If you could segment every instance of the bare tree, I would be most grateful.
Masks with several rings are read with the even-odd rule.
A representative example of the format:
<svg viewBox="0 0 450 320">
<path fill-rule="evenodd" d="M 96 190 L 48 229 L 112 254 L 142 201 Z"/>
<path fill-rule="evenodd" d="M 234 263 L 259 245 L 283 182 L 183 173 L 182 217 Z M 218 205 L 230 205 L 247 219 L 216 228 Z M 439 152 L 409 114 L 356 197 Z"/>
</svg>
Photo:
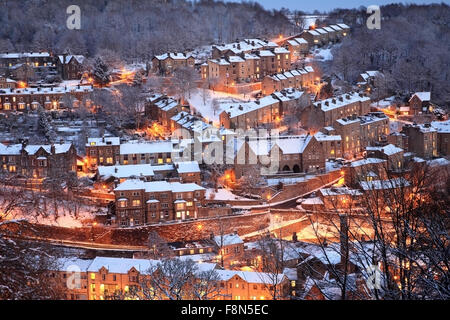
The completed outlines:
<svg viewBox="0 0 450 320">
<path fill-rule="evenodd" d="M 257 273 L 262 279 L 265 287 L 270 293 L 273 300 L 281 299 L 284 295 L 284 289 L 282 281 L 284 268 L 285 268 L 285 244 L 281 236 L 281 228 L 278 238 L 272 237 L 268 234 L 264 235 L 258 239 L 257 243 L 261 253 L 261 271 Z"/>
<path fill-rule="evenodd" d="M 149 233 L 148 240 L 148 245 L 149 249 L 148 252 L 149 258 L 154 259 L 167 258 L 173 256 L 173 250 L 171 250 L 169 246 L 165 240 L 155 231 L 153 231 Z"/>
<path fill-rule="evenodd" d="M 377 170 L 372 168 L 359 172 L 357 183 L 362 186 L 362 195 L 345 206 L 340 198 L 336 197 L 326 215 L 317 215 L 317 224 L 328 224 L 332 232 L 326 237 L 315 228 L 318 245 L 321 249 L 322 257 L 326 262 L 327 279 L 320 279 L 319 282 L 333 283 L 340 291 L 339 299 L 449 299 L 449 269 L 448 232 L 449 223 L 448 214 L 448 203 L 449 167 L 412 166 L 406 171 L 408 179 L 398 177 L 398 173 L 391 172 L 387 165 Z M 377 269 L 378 283 L 369 286 L 367 282 L 354 282 L 355 278 L 362 277 L 366 279 L 375 276 L 369 272 Z M 301 266 L 312 274 L 315 266 L 305 261 Z M 367 181 L 366 177 L 369 172 L 377 174 L 379 180 Z M 342 215 L 348 223 L 348 228 L 342 229 Z M 340 245 L 328 244 L 334 239 L 340 239 Z M 436 171 L 441 172 L 437 180 Z"/>
</svg>

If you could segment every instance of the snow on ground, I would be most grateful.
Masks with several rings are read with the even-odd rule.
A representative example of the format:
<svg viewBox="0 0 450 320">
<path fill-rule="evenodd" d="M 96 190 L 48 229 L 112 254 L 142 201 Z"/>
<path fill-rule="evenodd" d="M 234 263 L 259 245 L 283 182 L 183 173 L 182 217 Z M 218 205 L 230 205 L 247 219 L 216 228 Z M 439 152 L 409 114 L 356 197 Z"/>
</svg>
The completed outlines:
<svg viewBox="0 0 450 320">
<path fill-rule="evenodd" d="M 400 132 L 405 124 L 412 124 L 412 122 L 401 120 L 396 120 L 390 119 L 389 123 L 390 131 L 391 132 Z"/>
<path fill-rule="evenodd" d="M 307 181 L 309 179 L 313 177 L 313 175 L 305 175 L 307 176 L 297 177 L 277 178 L 270 178 L 266 179 L 268 185 L 271 186 L 278 185 L 280 182 L 284 184 L 295 184 L 299 182 Z"/>
<path fill-rule="evenodd" d="M 192 56 L 196 59 L 196 63 L 199 62 L 205 62 L 211 57 L 212 53 L 212 45 L 208 45 L 206 46 L 202 46 L 198 48 L 197 48 L 191 52 Z"/>
<path fill-rule="evenodd" d="M 218 189 L 216 193 L 214 189 L 207 189 L 206 192 L 206 199 L 211 199 L 211 194 L 214 194 L 214 200 L 253 200 L 244 197 L 238 196 L 232 193 L 230 190 L 226 189 Z"/>
<path fill-rule="evenodd" d="M 334 171 L 339 170 L 342 166 L 343 165 L 337 162 L 330 161 L 326 161 L 326 172 Z"/>
<path fill-rule="evenodd" d="M 24 219 L 31 223 L 35 223 L 40 224 L 73 228 L 81 227 L 92 221 L 95 217 L 96 213 L 101 213 L 105 214 L 107 210 L 106 208 L 100 208 L 63 200 L 57 200 L 56 205 L 53 200 L 47 199 L 45 206 L 42 198 L 39 205 L 34 205 L 30 207 L 26 205 L 16 209 L 5 218 L 10 219 Z M 0 200 L 0 211 L 2 211 L 2 206 L 8 204 L 8 201 Z M 56 211 L 58 215 L 54 215 Z M 57 208 L 55 212 L 55 207 Z"/>
<path fill-rule="evenodd" d="M 328 61 L 333 59 L 333 56 L 331 52 L 331 48 L 319 48 L 321 49 L 316 49 L 314 52 L 314 56 L 316 60 L 324 61 Z"/>
<path fill-rule="evenodd" d="M 393 96 L 386 98 L 372 103 L 371 106 L 372 107 L 384 109 L 389 107 L 394 103 L 395 97 L 396 96 Z"/>
<path fill-rule="evenodd" d="M 80 84 L 80 80 L 65 80 L 61 82 L 60 86 L 66 87 L 70 88 L 68 87 L 74 87 Z"/>
<path fill-rule="evenodd" d="M 207 89 L 196 89 L 191 92 L 190 98 L 187 99 L 192 109 L 198 112 L 205 118 L 209 121 L 213 121 L 215 125 L 219 123 L 219 116 L 225 107 L 231 103 L 238 102 L 248 101 L 253 99 L 250 94 L 245 95 L 235 94 L 231 94 L 222 92 L 214 91 Z M 215 98 L 219 103 L 217 111 L 213 109 L 214 102 Z"/>
</svg>

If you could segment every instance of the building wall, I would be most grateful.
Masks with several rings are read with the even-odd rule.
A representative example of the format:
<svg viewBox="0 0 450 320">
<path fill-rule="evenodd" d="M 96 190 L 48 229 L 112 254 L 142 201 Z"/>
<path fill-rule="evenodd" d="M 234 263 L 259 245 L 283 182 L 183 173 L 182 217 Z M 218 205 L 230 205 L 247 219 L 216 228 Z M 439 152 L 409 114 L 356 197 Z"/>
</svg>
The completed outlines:
<svg viewBox="0 0 450 320">
<path fill-rule="evenodd" d="M 426 131 L 422 131 L 419 126 L 404 126 L 402 130 L 408 137 L 408 151 L 413 152 L 418 156 L 428 159 L 438 155 L 437 148 L 437 133 L 434 129 Z"/>
<path fill-rule="evenodd" d="M 190 218 L 197 218 L 198 207 L 205 198 L 205 191 L 203 190 L 188 192 L 173 193 L 172 191 L 156 192 L 144 192 L 144 190 L 130 190 L 128 191 L 115 191 L 116 214 L 119 226 L 123 227 L 157 223 L 161 221 L 165 221 L 182 220 Z M 184 200 L 186 203 L 177 203 L 177 200 Z M 119 201 L 119 199 L 127 199 L 127 201 Z M 156 201 L 147 201 L 149 200 L 158 200 Z"/>
<path fill-rule="evenodd" d="M 27 154 L 23 149 L 19 155 L 4 155 L 0 154 L 0 171 L 11 174 L 16 174 L 31 178 L 45 178 L 49 176 L 61 175 L 72 172 L 76 172 L 77 157 L 75 148 L 73 144 L 67 153 L 55 154 L 52 146 L 51 153 L 48 153 L 43 149 L 38 150 L 35 154 L 31 155 Z"/>
<path fill-rule="evenodd" d="M 104 145 L 106 146 L 91 145 L 91 146 L 85 146 L 88 165 L 92 168 L 95 168 L 100 165 L 114 165 L 120 162 L 120 145 Z"/>
</svg>

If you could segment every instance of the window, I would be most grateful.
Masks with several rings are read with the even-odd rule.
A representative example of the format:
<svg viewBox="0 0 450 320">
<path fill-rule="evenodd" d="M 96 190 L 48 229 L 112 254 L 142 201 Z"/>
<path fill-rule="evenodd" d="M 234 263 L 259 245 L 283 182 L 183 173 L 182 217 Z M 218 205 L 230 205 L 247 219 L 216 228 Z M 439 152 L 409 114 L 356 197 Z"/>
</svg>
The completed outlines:
<svg viewBox="0 0 450 320">
<path fill-rule="evenodd" d="M 91 280 L 95 280 L 95 273 L 91 273 Z"/>
<path fill-rule="evenodd" d="M 122 208 L 127 207 L 127 200 L 121 200 L 117 202 L 119 203 L 118 204 L 119 208 Z"/>
<path fill-rule="evenodd" d="M 140 200 L 133 200 L 132 202 L 132 206 L 136 207 L 139 206 L 140 206 L 141 202 Z"/>
</svg>

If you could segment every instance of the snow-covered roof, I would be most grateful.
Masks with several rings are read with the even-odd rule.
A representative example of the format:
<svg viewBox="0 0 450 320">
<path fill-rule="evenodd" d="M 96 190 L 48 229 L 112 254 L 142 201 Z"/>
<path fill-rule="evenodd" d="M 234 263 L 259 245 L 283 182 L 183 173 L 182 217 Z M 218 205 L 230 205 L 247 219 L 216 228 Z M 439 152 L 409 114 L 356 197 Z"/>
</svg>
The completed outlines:
<svg viewBox="0 0 450 320">
<path fill-rule="evenodd" d="M 317 132 L 314 136 L 319 142 L 322 141 L 340 141 L 342 140 L 340 135 L 327 135 L 321 132 Z"/>
<path fill-rule="evenodd" d="M 364 165 L 375 164 L 377 164 L 382 163 L 387 161 L 382 159 L 376 158 L 366 158 L 368 159 L 363 159 L 351 162 L 351 167 L 356 167 Z"/>
<path fill-rule="evenodd" d="M 268 139 L 261 139 L 261 138 L 257 140 L 253 139 L 248 141 L 249 147 L 255 155 L 268 155 L 271 150 L 277 145 L 283 154 L 298 154 L 303 153 L 306 147 L 309 143 L 313 137 L 312 135 L 300 135 L 298 136 L 281 136 L 276 138 Z"/>
<path fill-rule="evenodd" d="M 300 44 L 294 39 L 290 40 L 285 41 L 289 44 L 293 46 L 297 46 Z"/>
<path fill-rule="evenodd" d="M 387 144 L 389 145 L 381 146 L 374 146 L 376 147 L 368 146 L 366 147 L 366 151 L 379 151 L 389 156 L 403 151 L 404 150 L 392 144 Z"/>
<path fill-rule="evenodd" d="M 59 58 L 60 63 L 64 64 L 68 64 L 71 60 L 73 57 L 78 63 L 82 64 L 85 59 L 86 58 L 82 55 L 69 55 L 65 56 L 65 60 L 63 63 L 64 56 L 62 55 L 58 55 L 58 60 Z"/>
<path fill-rule="evenodd" d="M 429 160 L 427 162 L 430 166 L 434 167 L 435 166 L 446 166 L 450 164 L 450 161 L 445 158 L 439 158 L 435 159 Z"/>
<path fill-rule="evenodd" d="M 178 124 L 185 129 L 190 130 L 197 132 L 202 132 L 206 129 L 210 128 L 211 126 L 210 124 L 206 123 L 203 121 L 198 117 L 190 114 L 184 111 L 182 111 L 171 118 L 171 120 L 176 122 Z"/>
<path fill-rule="evenodd" d="M 170 153 L 174 151 L 173 142 L 169 140 L 165 141 L 161 141 L 143 142 L 128 142 L 120 145 L 120 154 L 124 155 L 125 154 L 142 154 L 165 153 Z"/>
<path fill-rule="evenodd" d="M 229 62 L 233 63 L 237 63 L 244 62 L 246 61 L 239 56 L 229 56 L 228 58 Z"/>
<path fill-rule="evenodd" d="M 306 32 L 314 36 L 320 36 L 320 33 L 314 30 L 309 30 Z"/>
<path fill-rule="evenodd" d="M 287 88 L 282 91 L 271 94 L 272 95 L 265 96 L 258 100 L 254 101 L 245 102 L 239 103 L 233 103 L 223 108 L 223 112 L 226 112 L 230 118 L 233 118 L 244 114 L 253 111 L 266 107 L 270 105 L 277 104 L 281 101 L 287 101 L 299 99 L 303 95 L 303 91 L 298 90 L 293 88 Z"/>
<path fill-rule="evenodd" d="M 361 181 L 360 184 L 363 190 L 367 191 L 370 190 L 377 190 L 388 189 L 406 187 L 410 186 L 410 184 L 405 178 L 401 177 L 400 178 L 396 178 L 385 180 L 383 180 Z"/>
<path fill-rule="evenodd" d="M 278 47 L 276 43 L 259 39 L 244 39 L 244 40 L 232 43 L 220 45 L 216 45 L 215 47 L 219 50 L 221 51 L 225 51 L 229 50 L 236 54 L 238 54 L 242 52 L 247 52 L 264 48 L 273 48 Z"/>
<path fill-rule="evenodd" d="M 200 172 L 200 170 L 199 165 L 197 161 L 186 161 L 184 162 L 176 162 L 175 164 L 178 173 L 189 173 Z"/>
<path fill-rule="evenodd" d="M 422 102 L 429 101 L 430 101 L 431 97 L 431 93 L 429 92 L 417 92 L 411 97 L 410 102 L 411 100 L 414 96 L 417 96 Z"/>
<path fill-rule="evenodd" d="M 146 98 L 147 101 L 152 102 L 157 100 L 164 96 L 164 95 L 159 93 L 156 93 L 152 94 L 147 97 Z"/>
<path fill-rule="evenodd" d="M 52 87 L 45 87 L 33 88 L 29 87 L 25 88 L 4 88 L 0 89 L 0 95 L 28 95 L 51 94 L 60 94 L 71 93 L 90 92 L 94 91 L 92 85 L 80 85 L 67 87 L 62 86 Z"/>
<path fill-rule="evenodd" d="M 210 62 L 220 65 L 230 65 L 230 64 L 225 58 L 221 58 L 219 59 L 209 59 Z"/>
<path fill-rule="evenodd" d="M 278 284 L 282 283 L 284 279 L 287 279 L 286 275 L 282 274 L 275 275 L 267 273 L 259 272 L 246 271 L 224 270 L 215 270 L 218 274 L 220 280 L 227 281 L 234 277 L 234 276 L 238 276 L 245 281 L 249 283 L 257 283 L 271 285 L 275 283 Z"/>
<path fill-rule="evenodd" d="M 336 31 L 341 31 L 344 30 L 337 25 L 330 25 L 330 28 L 334 29 Z"/>
<path fill-rule="evenodd" d="M 38 150 L 43 149 L 47 154 L 52 154 L 51 150 L 53 145 L 55 149 L 55 154 L 59 154 L 68 152 L 68 151 L 72 145 L 71 143 L 58 144 L 50 145 L 26 145 L 24 148 L 22 144 L 6 145 L 0 143 L 0 155 L 20 155 L 22 150 L 22 149 L 30 155 L 34 155 Z"/>
<path fill-rule="evenodd" d="M 366 96 L 362 95 L 362 97 L 359 93 L 353 92 L 349 92 L 351 93 L 346 93 L 339 96 L 326 99 L 315 102 L 314 105 L 315 107 L 319 107 L 324 111 L 332 110 L 333 109 L 343 107 L 349 104 L 357 102 L 362 102 L 370 100 L 370 98 Z M 328 105 L 325 104 L 328 103 Z"/>
<path fill-rule="evenodd" d="M 365 72 L 368 76 L 372 77 L 376 77 L 377 75 L 381 75 L 383 74 L 379 71 L 375 70 L 369 71 L 371 70 Z"/>
<path fill-rule="evenodd" d="M 128 179 L 122 183 L 117 186 L 113 191 L 120 191 L 141 190 L 145 190 L 145 192 L 163 192 L 167 191 L 176 192 L 192 192 L 194 191 L 207 190 L 202 187 L 194 183 L 166 182 L 168 181 L 156 181 L 146 182 L 136 179 Z"/>
<path fill-rule="evenodd" d="M 132 176 L 138 176 L 136 177 L 143 176 L 145 177 L 150 176 L 154 176 L 153 166 L 149 164 L 137 164 L 135 165 L 126 165 L 104 166 L 98 166 L 97 171 L 98 169 L 98 174 L 102 177 L 113 177 L 121 179 L 122 178 L 128 178 Z"/>
<path fill-rule="evenodd" d="M 347 25 L 343 23 L 339 24 L 336 25 L 343 29 L 349 29 L 351 28 Z"/>
<path fill-rule="evenodd" d="M 268 50 L 260 50 L 258 53 L 260 57 L 267 56 L 275 56 L 275 55 L 272 51 Z"/>
<path fill-rule="evenodd" d="M 155 58 L 162 61 L 168 58 L 170 58 L 174 60 L 185 60 L 191 57 L 191 54 L 178 53 L 174 53 L 170 52 L 171 53 L 166 53 L 159 55 L 157 55 L 153 58 Z"/>
<path fill-rule="evenodd" d="M 295 268 L 284 268 L 283 270 L 283 274 L 291 281 L 296 281 L 298 278 L 297 269 Z"/>
<path fill-rule="evenodd" d="M 320 189 L 320 193 L 324 196 L 334 196 L 345 195 L 358 196 L 363 194 L 358 190 L 354 189 L 351 189 L 347 187 L 332 187 L 330 188 L 326 188 Z"/>
<path fill-rule="evenodd" d="M 214 240 L 217 246 L 221 247 L 222 246 L 226 246 L 230 245 L 239 244 L 243 243 L 243 241 L 239 236 L 239 235 L 238 235 L 234 233 L 230 234 L 220 235 L 214 237 Z"/>
<path fill-rule="evenodd" d="M 154 103 L 155 106 L 164 111 L 168 111 L 178 106 L 178 102 L 175 100 L 169 97 L 166 97 Z"/>
<path fill-rule="evenodd" d="M 120 145 L 120 138 L 118 137 L 105 137 L 97 138 L 91 137 L 93 138 L 88 138 L 88 140 L 86 144 L 87 148 L 89 146 L 99 146 L 116 145 L 114 146 Z"/>
<path fill-rule="evenodd" d="M 335 121 L 341 125 L 345 125 L 352 124 L 358 122 L 360 122 L 360 119 L 357 117 L 356 117 L 353 119 L 349 117 L 350 118 L 344 118 L 338 119 Z"/>
<path fill-rule="evenodd" d="M 278 47 L 274 49 L 274 53 L 287 54 L 291 53 L 290 52 L 289 50 L 283 47 Z"/>
<path fill-rule="evenodd" d="M 317 28 L 316 30 L 315 28 L 315 31 L 321 34 L 327 34 L 328 33 L 325 29 L 321 28 Z"/>
<path fill-rule="evenodd" d="M 56 262 L 57 266 L 58 266 L 58 270 L 53 270 L 55 271 L 59 271 L 74 272 L 78 271 L 81 272 L 85 272 L 87 271 L 89 266 L 93 261 L 92 259 L 82 259 L 74 257 L 64 257 L 62 258 L 58 258 Z"/>
<path fill-rule="evenodd" d="M 150 268 L 154 268 L 158 262 L 157 260 L 141 259 L 122 258 L 106 257 L 96 257 L 88 267 L 88 272 L 98 272 L 103 266 L 107 269 L 109 273 L 127 274 L 132 268 L 143 274 L 147 274 Z"/>
<path fill-rule="evenodd" d="M 437 132 L 440 133 L 450 133 L 450 120 L 446 120 L 448 121 L 435 121 L 431 122 L 431 126 L 436 129 Z"/>
<path fill-rule="evenodd" d="M 261 58 L 258 55 L 250 53 L 245 53 L 244 55 L 244 59 L 249 60 L 257 60 Z"/>
<path fill-rule="evenodd" d="M 285 80 L 287 77 L 298 76 L 300 75 L 309 73 L 314 72 L 313 69 L 308 66 L 303 69 L 296 69 L 292 70 L 282 73 L 275 74 L 266 76 L 269 77 L 276 81 L 283 80 Z"/>
<path fill-rule="evenodd" d="M 48 52 L 25 52 L 21 53 L 0 53 L 0 59 L 5 59 L 24 58 L 31 58 L 46 57 L 50 57 L 50 53 Z"/>
<path fill-rule="evenodd" d="M 303 38 L 296 38 L 294 39 L 297 43 L 302 44 L 307 44 L 308 42 Z"/>
</svg>

